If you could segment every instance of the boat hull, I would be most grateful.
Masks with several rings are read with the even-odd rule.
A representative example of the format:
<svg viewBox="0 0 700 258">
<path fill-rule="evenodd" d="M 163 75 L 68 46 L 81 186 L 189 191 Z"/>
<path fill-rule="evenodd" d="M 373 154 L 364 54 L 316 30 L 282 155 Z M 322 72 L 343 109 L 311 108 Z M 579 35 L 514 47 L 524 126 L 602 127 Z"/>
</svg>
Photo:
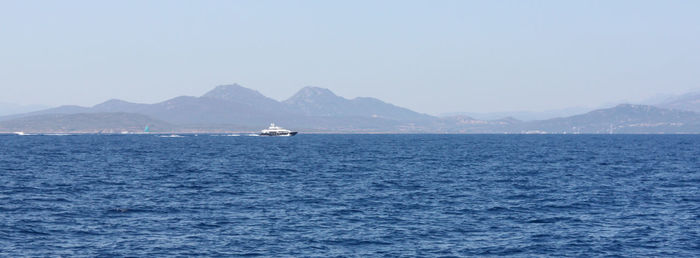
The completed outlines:
<svg viewBox="0 0 700 258">
<path fill-rule="evenodd" d="M 271 132 L 269 133 L 261 133 L 258 135 L 263 136 L 295 136 L 298 132 L 280 133 Z"/>
</svg>

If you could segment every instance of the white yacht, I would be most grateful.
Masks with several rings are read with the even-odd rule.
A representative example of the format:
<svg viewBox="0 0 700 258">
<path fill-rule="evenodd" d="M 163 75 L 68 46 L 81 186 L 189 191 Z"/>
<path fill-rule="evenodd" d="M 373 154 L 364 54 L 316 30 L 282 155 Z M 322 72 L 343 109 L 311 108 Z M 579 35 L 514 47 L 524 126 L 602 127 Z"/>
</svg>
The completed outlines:
<svg viewBox="0 0 700 258">
<path fill-rule="evenodd" d="M 288 130 L 277 126 L 273 123 L 271 123 L 270 127 L 261 131 L 259 135 L 264 136 L 293 136 L 297 134 L 297 132 Z"/>
</svg>

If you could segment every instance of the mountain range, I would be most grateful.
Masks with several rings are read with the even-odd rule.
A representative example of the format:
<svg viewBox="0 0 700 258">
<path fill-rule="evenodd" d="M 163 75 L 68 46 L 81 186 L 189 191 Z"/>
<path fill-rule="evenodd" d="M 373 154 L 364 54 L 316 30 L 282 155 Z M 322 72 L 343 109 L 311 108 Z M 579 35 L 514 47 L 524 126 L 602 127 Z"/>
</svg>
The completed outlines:
<svg viewBox="0 0 700 258">
<path fill-rule="evenodd" d="M 600 109 L 577 115 L 544 120 L 524 121 L 509 117 L 492 120 L 476 119 L 466 115 L 456 115 L 444 117 L 431 116 L 393 105 L 375 98 L 363 97 L 348 99 L 338 96 L 328 89 L 313 87 L 304 87 L 287 100 L 278 101 L 265 96 L 257 91 L 235 84 L 218 86 L 199 97 L 182 96 L 152 104 L 134 103 L 116 99 L 112 99 L 92 107 L 64 106 L 26 113 L 0 117 L 0 132 L 63 132 L 106 133 L 126 131 L 140 131 L 147 125 L 155 132 L 210 132 L 257 131 L 272 122 L 303 132 L 402 133 L 700 133 L 699 94 L 686 96 L 662 103 L 658 106 L 622 104 L 611 108 Z"/>
<path fill-rule="evenodd" d="M 655 105 L 663 108 L 683 110 L 698 112 L 700 112 L 700 92 L 692 92 L 688 93 L 678 96 L 669 98 Z"/>
</svg>

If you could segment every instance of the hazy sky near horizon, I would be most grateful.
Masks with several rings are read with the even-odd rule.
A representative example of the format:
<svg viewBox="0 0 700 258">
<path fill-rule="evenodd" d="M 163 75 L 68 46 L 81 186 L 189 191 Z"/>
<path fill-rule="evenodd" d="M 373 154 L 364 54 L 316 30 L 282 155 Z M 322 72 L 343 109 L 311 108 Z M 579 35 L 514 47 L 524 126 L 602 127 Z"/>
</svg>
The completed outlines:
<svg viewBox="0 0 700 258">
<path fill-rule="evenodd" d="M 304 86 L 325 87 L 344 97 L 370 96 L 424 113 L 542 110 L 581 106 L 592 107 L 623 101 L 637 101 L 660 94 L 677 94 L 700 89 L 700 1 L 293 1 L 0 1 L 0 102 L 51 105 L 75 104 L 89 106 L 114 98 L 150 104 L 181 95 L 200 95 L 218 85 L 237 83 L 282 101 Z"/>
</svg>

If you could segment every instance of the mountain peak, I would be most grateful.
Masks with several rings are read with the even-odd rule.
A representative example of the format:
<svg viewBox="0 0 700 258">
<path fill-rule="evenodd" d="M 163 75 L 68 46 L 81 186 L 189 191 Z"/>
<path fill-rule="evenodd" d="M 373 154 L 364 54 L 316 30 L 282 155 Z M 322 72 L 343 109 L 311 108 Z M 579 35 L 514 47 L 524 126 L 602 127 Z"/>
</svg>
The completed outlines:
<svg viewBox="0 0 700 258">
<path fill-rule="evenodd" d="M 284 102 L 289 103 L 314 102 L 343 101 L 347 100 L 336 95 L 331 91 L 329 89 L 317 87 L 307 86 L 298 91 L 297 93 Z"/>
<path fill-rule="evenodd" d="M 129 103 L 129 102 L 122 100 L 113 98 L 99 104 L 93 106 L 93 108 L 96 107 L 108 106 L 120 104 L 125 103 Z"/>
<path fill-rule="evenodd" d="M 307 96 L 331 96 L 338 97 L 332 91 L 326 88 L 315 87 L 311 86 L 308 86 L 303 88 L 296 94 L 303 94 Z"/>
<path fill-rule="evenodd" d="M 148 105 L 142 104 L 134 103 L 118 99 L 110 99 L 102 103 L 96 105 L 92 107 L 92 112 L 136 112 L 140 109 Z"/>
<path fill-rule="evenodd" d="M 209 98 L 222 100 L 229 101 L 243 101 L 248 100 L 251 98 L 268 98 L 258 92 L 258 91 L 243 87 L 238 84 L 234 83 L 229 85 L 222 85 L 218 86 L 201 96 L 203 98 Z"/>
</svg>

